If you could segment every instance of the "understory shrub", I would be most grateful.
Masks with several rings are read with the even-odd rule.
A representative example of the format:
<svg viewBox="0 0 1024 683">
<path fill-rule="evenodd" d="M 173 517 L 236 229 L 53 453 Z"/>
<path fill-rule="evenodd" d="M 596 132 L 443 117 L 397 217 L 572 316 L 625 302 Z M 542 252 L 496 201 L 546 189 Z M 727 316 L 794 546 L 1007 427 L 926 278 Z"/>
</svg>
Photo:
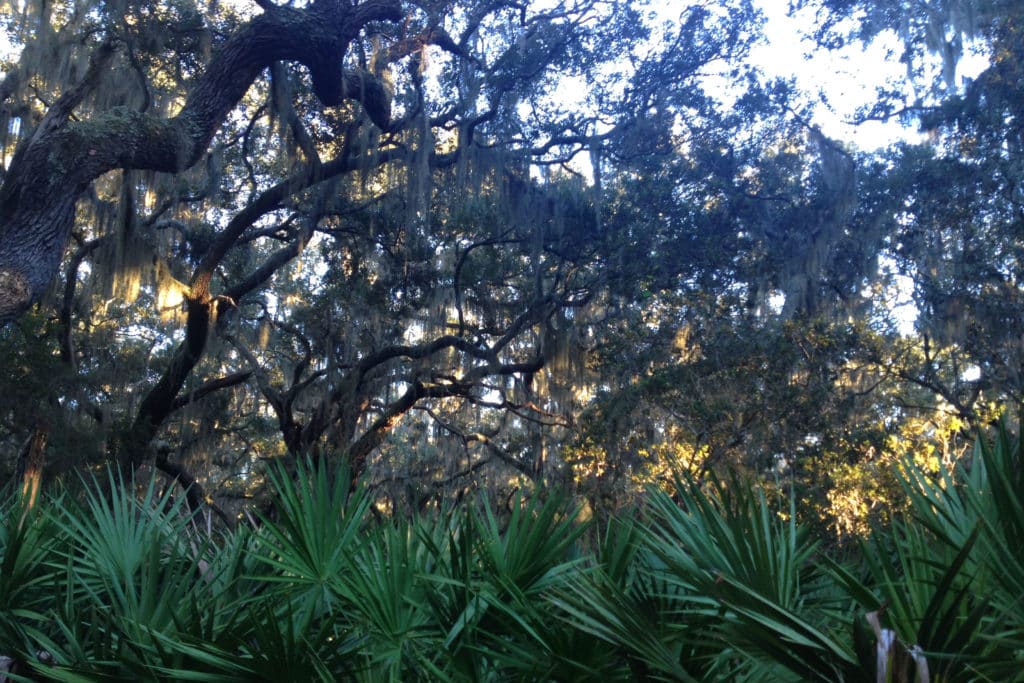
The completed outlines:
<svg viewBox="0 0 1024 683">
<path fill-rule="evenodd" d="M 0 508 L 0 654 L 13 662 L 12 680 L 391 681 L 732 681 L 1023 681 L 1024 660 L 1024 464 L 1020 442 L 1002 428 L 991 443 L 979 439 L 971 458 L 938 478 L 906 461 L 897 474 L 911 511 L 842 552 L 821 543 L 800 523 L 797 509 L 775 510 L 756 487 L 736 479 L 676 483 L 673 491 L 650 490 L 642 507 L 609 523 L 597 539 L 570 499 L 544 490 L 518 498 L 504 516 L 483 500 L 419 518 L 381 520 L 372 514 L 368 491 L 316 468 L 274 471 L 275 514 L 231 531 L 212 535 L 195 524 L 183 502 L 150 482 L 140 491 L 112 479 L 79 495 L 52 494 L 28 510 L 13 493 Z"/>
</svg>

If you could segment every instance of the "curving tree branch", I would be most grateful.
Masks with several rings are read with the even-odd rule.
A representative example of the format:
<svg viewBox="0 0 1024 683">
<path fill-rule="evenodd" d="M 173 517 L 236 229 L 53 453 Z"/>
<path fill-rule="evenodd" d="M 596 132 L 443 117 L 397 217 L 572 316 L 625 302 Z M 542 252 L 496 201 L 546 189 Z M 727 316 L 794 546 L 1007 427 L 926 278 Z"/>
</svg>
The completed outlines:
<svg viewBox="0 0 1024 683">
<path fill-rule="evenodd" d="M 265 12 L 238 29 L 221 47 L 191 89 L 181 113 L 169 119 L 120 107 L 83 121 L 71 121 L 71 113 L 100 76 L 114 49 L 108 44 L 99 49 L 83 81 L 55 102 L 33 135 L 19 146 L 0 191 L 0 325 L 15 319 L 42 296 L 58 269 L 72 228 L 76 201 L 94 179 L 115 168 L 178 173 L 198 163 L 228 113 L 234 108 L 261 71 L 277 61 L 299 62 L 309 70 L 317 98 L 328 107 L 350 98 L 361 102 L 373 122 L 386 129 L 390 121 L 390 101 L 382 85 L 369 74 L 344 72 L 341 61 L 348 47 L 365 25 L 374 21 L 399 21 L 402 17 L 400 0 L 367 0 L 355 6 L 341 0 L 317 0 L 303 9 L 264 4 Z"/>
</svg>

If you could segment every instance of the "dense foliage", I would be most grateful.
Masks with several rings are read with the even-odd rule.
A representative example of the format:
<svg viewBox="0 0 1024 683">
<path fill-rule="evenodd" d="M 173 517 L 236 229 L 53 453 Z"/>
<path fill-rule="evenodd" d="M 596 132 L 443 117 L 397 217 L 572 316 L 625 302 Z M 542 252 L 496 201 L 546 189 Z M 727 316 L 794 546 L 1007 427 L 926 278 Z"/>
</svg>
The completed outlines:
<svg viewBox="0 0 1024 683">
<path fill-rule="evenodd" d="M 991 447 L 981 440 L 970 464 L 937 481 L 909 459 L 897 478 L 912 505 L 906 514 L 865 539 L 852 557 L 828 549 L 788 512 L 788 520 L 760 492 L 739 480 L 711 482 L 709 487 L 678 481 L 671 494 L 653 489 L 644 505 L 599 527 L 580 520 L 579 509 L 560 495 L 542 491 L 501 504 L 487 500 L 411 518 L 374 519 L 369 491 L 301 466 L 295 479 L 275 468 L 276 518 L 253 520 L 231 533 L 208 535 L 183 508 L 151 483 L 141 498 L 112 481 L 109 497 L 88 485 L 81 501 L 69 491 L 27 510 L 10 497 L 1 512 L 0 635 L 21 664 L 20 672 L 44 680 L 362 680 L 373 681 L 582 680 L 913 681 L 1022 680 L 1024 566 L 1018 544 L 1024 529 L 1024 452 L 1004 430 Z"/>
<path fill-rule="evenodd" d="M 841 138 L 824 116 L 835 93 L 810 93 L 764 58 L 763 16 L 753 0 L 660 3 L 599 0 L 104 0 L 1 1 L 0 168 L 0 482 L 9 482 L 2 634 L 25 662 L 45 651 L 60 665 L 120 677 L 164 675 L 191 667 L 237 678 L 283 670 L 405 677 L 641 678 L 853 677 L 867 662 L 847 626 L 879 616 L 865 643 L 893 632 L 901 666 L 912 667 L 916 651 L 963 655 L 980 678 L 1001 679 L 1022 648 L 1016 616 L 1022 578 L 989 576 L 982 552 L 1011 568 L 1019 563 L 1019 461 L 970 448 L 1005 408 L 1024 404 L 1024 156 L 1024 7 L 1011 0 L 800 0 L 789 4 L 819 58 L 880 46 L 906 68 L 862 102 L 853 124 L 903 124 L 903 141 L 875 150 Z M 761 537 L 760 559 L 722 551 L 742 531 Z M 1009 489 L 999 492 L 988 471 L 1003 467 Z M 160 475 L 145 493 L 124 485 Z M 100 489 L 79 485 L 110 470 Z M 122 584 L 96 568 L 117 565 Z"/>
</svg>

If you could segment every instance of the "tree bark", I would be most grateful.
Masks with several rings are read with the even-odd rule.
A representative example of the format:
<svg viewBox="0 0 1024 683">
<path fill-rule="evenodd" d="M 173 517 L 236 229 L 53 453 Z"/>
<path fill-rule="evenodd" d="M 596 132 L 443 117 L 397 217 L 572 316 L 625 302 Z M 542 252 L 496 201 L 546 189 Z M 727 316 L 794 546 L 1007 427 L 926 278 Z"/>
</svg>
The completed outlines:
<svg viewBox="0 0 1024 683">
<path fill-rule="evenodd" d="M 390 104 L 384 88 L 370 75 L 343 72 L 342 59 L 351 41 L 371 21 L 397 21 L 402 18 L 400 0 L 368 0 L 355 6 L 340 0 L 319 0 L 303 9 L 274 6 L 241 27 L 220 49 L 193 86 L 179 115 L 167 119 L 119 107 L 85 121 L 71 121 L 73 111 L 101 76 L 114 48 L 106 44 L 99 50 L 82 83 L 68 90 L 50 109 L 34 133 L 19 145 L 0 191 L 0 325 L 17 318 L 43 295 L 58 269 L 72 228 L 76 201 L 95 178 L 113 169 L 136 169 L 178 173 L 192 166 L 201 158 L 218 128 L 263 69 L 276 61 L 297 61 L 310 71 L 316 96 L 328 107 L 350 98 L 362 102 L 372 121 L 386 129 L 390 119 Z"/>
<path fill-rule="evenodd" d="M 48 430 L 45 425 L 39 425 L 33 432 L 23 447 L 18 459 L 17 477 L 22 483 L 21 493 L 23 510 L 31 510 L 37 502 L 41 490 Z"/>
</svg>

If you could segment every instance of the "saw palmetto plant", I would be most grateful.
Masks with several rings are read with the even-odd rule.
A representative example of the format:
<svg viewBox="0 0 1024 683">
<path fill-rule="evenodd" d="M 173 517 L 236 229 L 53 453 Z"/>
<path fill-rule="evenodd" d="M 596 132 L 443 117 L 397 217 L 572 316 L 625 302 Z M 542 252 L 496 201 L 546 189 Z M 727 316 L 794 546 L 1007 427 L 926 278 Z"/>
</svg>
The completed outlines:
<svg viewBox="0 0 1024 683">
<path fill-rule="evenodd" d="M 634 515 L 615 518 L 598 535 L 566 497 L 539 491 L 518 497 L 502 514 L 485 499 L 414 518 L 383 518 L 371 514 L 372 497 L 364 488 L 314 467 L 274 470 L 275 511 L 235 530 L 213 535 L 194 523 L 184 502 L 150 484 L 137 489 L 114 480 L 47 498 L 28 510 L 14 494 L 4 506 L 0 544 L 0 636 L 16 680 L 174 680 L 535 681 L 542 680 L 947 681 L 1024 680 L 1024 556 L 1024 462 L 1019 441 L 1002 429 L 990 443 L 980 439 L 971 460 L 938 478 L 908 462 L 898 471 L 911 511 L 840 554 L 812 538 L 792 506 L 779 512 L 756 487 L 737 478 L 675 483 L 671 491 L 652 489 Z"/>
</svg>

